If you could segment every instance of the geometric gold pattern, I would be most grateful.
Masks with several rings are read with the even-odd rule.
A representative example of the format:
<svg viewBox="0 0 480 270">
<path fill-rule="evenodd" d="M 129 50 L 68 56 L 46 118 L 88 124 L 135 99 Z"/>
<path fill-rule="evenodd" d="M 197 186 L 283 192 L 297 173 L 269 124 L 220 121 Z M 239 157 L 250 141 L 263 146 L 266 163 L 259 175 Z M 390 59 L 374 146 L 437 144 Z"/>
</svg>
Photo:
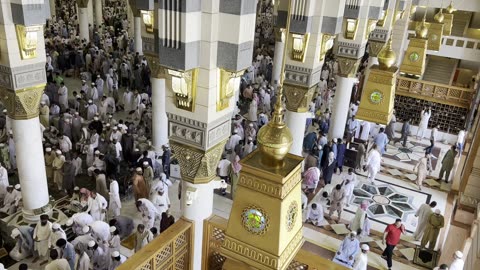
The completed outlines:
<svg viewBox="0 0 480 270">
<path fill-rule="evenodd" d="M 338 73 L 339 76 L 347 78 L 351 78 L 355 77 L 360 61 L 360 59 L 349 58 L 343 57 L 337 57 L 339 70 Z"/>
<path fill-rule="evenodd" d="M 385 42 L 373 41 L 370 40 L 368 44 L 369 52 L 369 56 L 373 57 L 377 57 L 382 48 L 384 47 L 386 43 Z"/>
<path fill-rule="evenodd" d="M 284 93 L 286 100 L 286 107 L 288 111 L 302 113 L 308 111 L 308 107 L 313 95 L 316 86 L 309 88 L 301 86 L 285 83 L 284 86 Z"/>
<path fill-rule="evenodd" d="M 4 88 L 0 88 L 0 97 L 6 107 L 9 117 L 16 120 L 24 120 L 34 118 L 39 115 L 39 107 L 40 101 L 46 84 L 42 84 L 37 86 L 23 89 L 17 90 L 16 91 Z"/>
</svg>

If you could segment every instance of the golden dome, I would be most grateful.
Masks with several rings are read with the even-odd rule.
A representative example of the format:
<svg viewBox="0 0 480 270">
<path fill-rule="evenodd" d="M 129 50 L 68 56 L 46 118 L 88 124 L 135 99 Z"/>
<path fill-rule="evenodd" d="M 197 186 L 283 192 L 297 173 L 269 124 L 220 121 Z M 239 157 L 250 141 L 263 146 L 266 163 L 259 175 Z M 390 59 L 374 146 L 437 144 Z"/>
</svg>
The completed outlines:
<svg viewBox="0 0 480 270">
<path fill-rule="evenodd" d="M 428 32 L 428 28 L 424 20 L 419 26 L 418 25 L 415 31 L 416 35 L 416 38 L 420 38 L 424 39 L 427 38 Z"/>
<path fill-rule="evenodd" d="M 288 154 L 293 142 L 293 138 L 290 130 L 284 122 L 283 119 L 283 115 L 281 103 L 282 95 L 281 86 L 279 86 L 279 94 L 277 98 L 277 103 L 276 103 L 272 120 L 258 131 L 257 138 L 258 146 L 261 153 L 263 153 L 262 160 L 264 164 L 272 166 L 282 166 L 284 157 Z"/>
<path fill-rule="evenodd" d="M 453 6 L 452 1 L 449 5 L 449 6 L 446 7 L 446 11 L 448 14 L 452 14 L 455 10 L 455 8 Z"/>
<path fill-rule="evenodd" d="M 389 41 L 388 41 L 386 46 L 382 48 L 377 57 L 378 59 L 379 65 L 382 70 L 386 70 L 390 68 L 395 64 L 396 60 L 396 53 L 393 51 L 392 46 L 392 38 L 390 37 Z"/>
<path fill-rule="evenodd" d="M 442 23 L 444 19 L 444 15 L 442 11 L 444 9 L 440 9 L 438 13 L 434 16 L 434 20 L 438 23 Z"/>
</svg>

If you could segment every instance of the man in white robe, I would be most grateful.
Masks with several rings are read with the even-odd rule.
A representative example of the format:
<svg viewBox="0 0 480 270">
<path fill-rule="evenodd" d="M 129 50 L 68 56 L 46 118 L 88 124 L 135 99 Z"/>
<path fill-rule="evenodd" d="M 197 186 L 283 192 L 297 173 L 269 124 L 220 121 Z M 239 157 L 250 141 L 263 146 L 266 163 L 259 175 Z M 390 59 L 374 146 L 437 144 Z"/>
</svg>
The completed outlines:
<svg viewBox="0 0 480 270">
<path fill-rule="evenodd" d="M 339 248 L 333 260 L 333 262 L 346 266 L 351 268 L 353 266 L 355 258 L 360 249 L 360 243 L 356 237 L 356 232 L 351 232 L 349 236 L 346 236 Z"/>
<path fill-rule="evenodd" d="M 67 239 L 66 234 L 63 229 L 62 229 L 58 223 L 53 223 L 52 226 L 52 232 L 50 235 L 50 244 L 51 248 L 55 248 L 56 246 L 56 242 L 60 239 Z"/>
<path fill-rule="evenodd" d="M 345 192 L 345 198 L 346 206 L 348 207 L 351 200 L 356 183 L 356 176 L 354 173 L 354 172 L 353 168 L 349 168 L 348 171 L 348 173 L 343 175 L 342 177 L 343 181 L 343 188 Z"/>
<path fill-rule="evenodd" d="M 3 167 L 0 163 L 0 200 L 1 202 L 4 198 L 7 192 L 7 187 L 9 186 L 8 173 L 5 167 Z"/>
<path fill-rule="evenodd" d="M 95 241 L 90 241 L 88 244 L 89 250 L 91 250 L 92 256 L 93 270 L 103 270 L 108 269 L 109 261 L 106 252 L 100 247 L 98 245 Z"/>
<path fill-rule="evenodd" d="M 94 239 L 100 246 L 104 251 L 108 251 L 109 244 L 108 241 L 110 237 L 110 227 L 108 223 L 101 221 L 94 221 L 94 222 L 90 224 L 91 232 L 91 234 Z"/>
<path fill-rule="evenodd" d="M 350 223 L 350 230 L 354 231 L 363 236 L 368 236 L 369 234 L 370 228 L 366 226 L 367 214 L 366 210 L 367 211 L 369 204 L 368 200 L 367 202 L 365 199 L 357 209 L 355 215 L 353 219 Z"/>
<path fill-rule="evenodd" d="M 463 270 L 464 266 L 464 261 L 462 260 L 463 256 L 463 253 L 460 251 L 456 251 L 454 254 L 454 259 L 450 266 L 449 270 Z"/>
<path fill-rule="evenodd" d="M 62 111 L 64 111 L 69 107 L 68 104 L 68 90 L 63 81 L 59 84 L 61 85 L 58 90 L 57 92 L 58 94 L 58 100 L 61 107 Z"/>
<path fill-rule="evenodd" d="M 368 174 L 367 178 L 372 185 L 374 180 L 376 175 L 381 168 L 381 155 L 379 151 L 377 150 L 377 146 L 373 145 L 371 150 L 367 158 L 366 165 L 366 166 L 368 170 Z"/>
<path fill-rule="evenodd" d="M 124 93 L 123 98 L 123 99 L 124 110 L 127 114 L 133 110 L 134 110 L 133 106 L 132 105 L 133 101 L 133 97 L 134 97 L 132 92 L 131 92 L 129 88 L 128 87 Z"/>
<path fill-rule="evenodd" d="M 78 213 L 74 214 L 69 220 L 68 219 L 66 225 L 68 226 L 72 226 L 72 229 L 76 235 L 82 235 L 83 233 L 83 229 L 84 227 L 89 225 L 94 222 L 94 221 L 93 217 L 89 214 L 85 212 L 80 212 L 82 213 Z"/>
<path fill-rule="evenodd" d="M 45 270 L 71 270 L 70 266 L 67 260 L 63 258 L 60 258 L 59 253 L 56 249 L 52 249 L 51 251 L 50 249 L 50 256 L 51 262 L 45 266 Z"/>
<path fill-rule="evenodd" d="M 37 223 L 33 234 L 34 244 L 34 248 L 38 255 L 32 263 L 36 263 L 39 259 L 46 260 L 40 264 L 42 264 L 48 260 L 48 253 L 50 245 L 49 242 L 51 233 L 52 223 L 48 219 L 48 215 L 40 215 L 40 219 Z"/>
<path fill-rule="evenodd" d="M 437 204 L 434 200 L 429 204 L 426 203 L 421 205 L 415 214 L 416 217 L 418 217 L 417 225 L 414 235 L 413 233 L 414 238 L 416 241 L 420 241 L 422 239 L 424 231 L 428 223 L 428 220 L 431 214 L 433 214 L 433 208 L 435 208 Z"/>
<path fill-rule="evenodd" d="M 98 112 L 97 105 L 94 104 L 92 99 L 90 99 L 89 101 L 88 99 L 87 112 L 87 120 L 90 121 L 91 121 Z"/>
<path fill-rule="evenodd" d="M 103 221 L 105 219 L 105 215 L 108 205 L 107 201 L 106 200 L 102 195 L 97 193 L 93 191 L 88 199 L 88 207 L 86 211 L 86 212 L 90 214 L 94 220 L 98 221 L 99 220 Z"/>
<path fill-rule="evenodd" d="M 110 203 L 109 208 L 112 213 L 112 216 L 115 217 L 119 215 L 120 215 L 120 210 L 122 206 L 119 193 L 119 187 L 118 182 L 114 179 L 112 179 L 110 183 L 109 194 L 109 199 Z"/>
<path fill-rule="evenodd" d="M 90 266 L 90 258 L 85 249 L 84 251 L 78 244 L 76 247 L 75 245 L 75 250 L 78 256 L 78 261 L 77 259 L 75 270 L 89 270 Z"/>
<path fill-rule="evenodd" d="M 126 257 L 122 255 L 117 251 L 115 251 L 111 253 L 111 261 L 109 266 L 109 270 L 114 270 L 120 266 L 120 265 L 126 261 Z"/>
<path fill-rule="evenodd" d="M 320 226 L 323 225 L 322 221 L 324 221 L 324 216 L 323 207 L 318 207 L 316 203 L 312 203 L 310 207 L 308 208 L 307 213 L 307 218 L 305 222 L 307 223 L 311 223 L 316 226 Z"/>
<path fill-rule="evenodd" d="M 368 264 L 368 255 L 367 255 L 370 249 L 368 245 L 366 244 L 362 244 L 361 246 L 361 250 L 355 258 L 355 261 L 353 265 L 353 270 L 367 270 Z"/>
<path fill-rule="evenodd" d="M 424 136 L 425 131 L 429 128 L 428 127 L 429 120 L 431 116 L 431 107 L 429 107 L 428 110 L 425 108 L 421 111 L 421 119 L 418 127 L 417 134 L 417 140 L 422 140 Z"/>
<path fill-rule="evenodd" d="M 2 212 L 9 215 L 15 213 L 17 208 L 15 202 L 16 204 L 16 193 L 14 193 L 14 189 L 13 186 L 8 186 L 6 190 L 7 190 L 3 200 L 3 206 L 4 207 L 0 208 L 0 212 Z"/>
<path fill-rule="evenodd" d="M 363 121 L 361 124 L 361 128 L 360 139 L 364 141 L 368 141 L 370 136 L 371 123 L 367 121 Z"/>
<path fill-rule="evenodd" d="M 138 211 L 141 212 L 142 216 L 142 222 L 145 226 L 147 230 L 149 230 L 154 226 L 155 220 L 156 218 L 160 216 L 160 214 L 157 209 L 155 205 L 150 201 L 147 199 L 142 198 L 142 199 L 137 200 L 136 205 Z"/>
<path fill-rule="evenodd" d="M 166 212 L 169 209 L 171 204 L 170 201 L 168 194 L 166 193 L 164 189 L 160 188 L 157 193 L 152 199 L 152 202 L 155 206 L 156 207 L 159 214 Z"/>
</svg>

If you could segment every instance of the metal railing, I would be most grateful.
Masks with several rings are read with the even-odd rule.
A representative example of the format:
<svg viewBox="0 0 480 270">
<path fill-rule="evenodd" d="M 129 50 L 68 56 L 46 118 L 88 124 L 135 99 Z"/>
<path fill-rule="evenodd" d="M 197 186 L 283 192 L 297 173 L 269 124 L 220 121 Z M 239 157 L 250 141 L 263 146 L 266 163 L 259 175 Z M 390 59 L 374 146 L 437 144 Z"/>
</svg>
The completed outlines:
<svg viewBox="0 0 480 270">
<path fill-rule="evenodd" d="M 192 269 L 192 262 L 191 257 L 193 253 L 191 249 L 193 248 L 193 223 L 190 222 L 184 219 L 180 219 L 164 232 L 157 237 L 146 246 L 132 256 L 124 263 L 117 268 L 119 270 L 162 270 L 166 269 L 179 270 L 185 270 Z"/>
<path fill-rule="evenodd" d="M 430 99 L 434 102 L 443 103 L 460 107 L 469 108 L 474 95 L 474 89 L 457 87 L 448 85 L 402 77 L 398 77 L 397 82 L 396 94 L 411 96 L 421 99 Z"/>
</svg>

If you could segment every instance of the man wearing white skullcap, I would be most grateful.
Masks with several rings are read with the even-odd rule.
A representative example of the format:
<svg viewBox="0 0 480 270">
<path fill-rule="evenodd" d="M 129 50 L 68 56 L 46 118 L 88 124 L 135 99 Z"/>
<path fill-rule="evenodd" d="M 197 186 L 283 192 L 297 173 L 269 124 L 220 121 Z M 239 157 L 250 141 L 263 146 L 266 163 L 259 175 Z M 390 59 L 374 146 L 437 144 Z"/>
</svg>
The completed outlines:
<svg viewBox="0 0 480 270">
<path fill-rule="evenodd" d="M 159 212 L 158 211 L 156 206 L 149 200 L 144 198 L 141 198 L 136 201 L 136 206 L 138 211 L 141 212 L 142 216 L 142 223 L 146 226 L 144 227 L 148 230 L 153 227 L 155 223 L 155 219 L 159 218 L 161 213 Z"/>
<path fill-rule="evenodd" d="M 111 260 L 110 267 L 109 265 L 109 270 L 113 270 L 117 268 L 123 263 L 126 261 L 126 257 L 122 255 L 117 251 L 113 251 L 111 254 L 112 259 Z"/>
<path fill-rule="evenodd" d="M 147 190 L 150 191 L 153 184 L 154 173 L 153 169 L 150 165 L 148 161 L 144 161 L 142 164 L 143 168 L 143 176 L 146 186 Z"/>
<path fill-rule="evenodd" d="M 46 152 L 44 156 L 46 172 L 47 179 L 49 182 L 53 180 L 53 168 L 52 166 L 53 164 L 54 159 L 55 161 L 56 153 L 51 151 L 53 150 L 49 147 L 47 149 L 46 147 Z"/>
<path fill-rule="evenodd" d="M 333 260 L 333 262 L 346 266 L 351 268 L 353 266 L 354 260 L 356 256 L 359 251 L 360 241 L 356 238 L 357 234 L 357 233 L 352 231 L 349 235 L 345 237 L 336 254 Z"/>
<path fill-rule="evenodd" d="M 109 251 L 112 252 L 119 251 L 120 249 L 121 241 L 119 233 L 119 231 L 115 226 L 111 226 L 109 230 L 110 232 L 110 237 L 108 241 L 109 247 Z"/>
<path fill-rule="evenodd" d="M 91 233 L 91 230 L 89 226 L 87 225 L 80 230 L 82 234 L 77 236 L 72 242 L 71 242 L 74 247 L 79 243 L 82 243 L 83 245 L 87 246 L 90 241 L 94 241 L 95 240 Z M 75 218 L 74 221 L 75 223 Z"/>
<path fill-rule="evenodd" d="M 108 269 L 109 261 L 106 252 L 94 241 L 89 241 L 88 246 L 92 253 L 92 257 L 91 255 L 93 266 L 93 270 L 101 270 Z"/>
<path fill-rule="evenodd" d="M 160 213 L 160 215 L 165 212 L 169 209 L 171 204 L 170 201 L 168 194 L 166 193 L 163 187 L 159 187 L 157 194 L 152 197 L 152 202 L 155 206 L 157 209 L 158 213 Z"/>
<path fill-rule="evenodd" d="M 456 251 L 453 256 L 454 259 L 450 266 L 449 270 L 463 270 L 464 267 L 463 254 L 461 251 Z"/>
<path fill-rule="evenodd" d="M 17 198 L 17 194 L 14 189 L 14 187 L 10 185 L 11 186 L 7 186 L 6 190 L 7 190 L 3 200 L 3 205 L 4 205 L 1 209 L 0 207 L 0 212 L 1 212 L 5 213 L 9 215 L 15 213 L 17 210 L 16 200 Z"/>
<path fill-rule="evenodd" d="M 118 183 L 115 179 L 111 179 L 110 183 L 109 194 L 109 210 L 111 210 L 113 218 L 120 215 L 120 210 L 122 206 L 119 193 L 119 187 Z"/>
<path fill-rule="evenodd" d="M 368 262 L 368 255 L 367 255 L 370 249 L 368 244 L 362 244 L 361 246 L 361 250 L 355 258 L 355 261 L 353 265 L 353 270 L 367 270 Z"/>
<path fill-rule="evenodd" d="M 16 261 L 20 261 L 32 255 L 34 250 L 33 249 L 34 244 L 32 236 L 33 234 L 33 229 L 29 226 L 20 226 L 12 230 L 11 237 L 16 240 L 16 244 L 14 248 L 9 252 L 9 256 Z"/>
<path fill-rule="evenodd" d="M 65 239 L 66 241 L 66 234 L 59 224 L 57 223 L 53 223 L 52 226 L 52 232 L 50 235 L 50 242 L 51 248 L 55 248 L 56 244 L 56 242 L 60 239 Z"/>
<path fill-rule="evenodd" d="M 56 156 L 52 163 L 53 175 L 55 185 L 56 184 L 59 191 L 62 190 L 63 178 L 63 167 L 65 160 L 65 158 L 60 150 L 56 150 Z"/>
</svg>

